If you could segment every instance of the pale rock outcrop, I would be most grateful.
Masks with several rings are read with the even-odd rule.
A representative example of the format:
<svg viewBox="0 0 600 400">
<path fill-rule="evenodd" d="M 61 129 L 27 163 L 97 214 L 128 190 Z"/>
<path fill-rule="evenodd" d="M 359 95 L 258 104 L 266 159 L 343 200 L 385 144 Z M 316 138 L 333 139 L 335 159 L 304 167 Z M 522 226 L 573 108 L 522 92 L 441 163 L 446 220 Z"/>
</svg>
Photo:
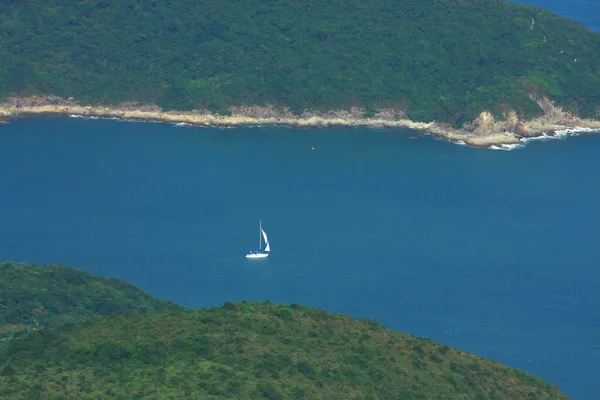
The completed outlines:
<svg viewBox="0 0 600 400">
<path fill-rule="evenodd" d="M 373 111 L 370 118 L 365 118 L 366 110 L 360 107 L 353 107 L 348 110 L 336 110 L 324 112 L 306 110 L 300 115 L 294 114 L 285 108 L 278 108 L 272 105 L 260 106 L 244 106 L 230 107 L 231 115 L 217 115 L 205 110 L 181 111 L 164 111 L 156 105 L 146 105 L 133 102 L 122 103 L 118 106 L 88 105 L 78 105 L 71 96 L 68 100 L 55 96 L 8 97 L 0 106 L 0 119 L 22 114 L 53 114 L 155 121 L 205 126 L 284 125 L 295 127 L 311 127 L 354 126 L 418 130 L 450 140 L 467 144 L 476 147 L 484 147 L 520 144 L 523 137 L 546 136 L 562 129 L 585 128 L 589 130 L 600 130 L 600 120 L 579 119 L 564 111 L 547 98 L 543 97 L 536 99 L 544 112 L 543 116 L 527 121 L 520 121 L 515 110 L 507 110 L 502 121 L 496 121 L 492 113 L 484 110 L 472 123 L 465 123 L 461 130 L 444 123 L 411 121 L 405 118 L 405 109 L 384 108 Z"/>
<path fill-rule="evenodd" d="M 475 128 L 474 132 L 480 134 L 492 133 L 495 129 L 496 126 L 494 116 L 488 111 L 483 111 L 473 122 Z"/>
</svg>

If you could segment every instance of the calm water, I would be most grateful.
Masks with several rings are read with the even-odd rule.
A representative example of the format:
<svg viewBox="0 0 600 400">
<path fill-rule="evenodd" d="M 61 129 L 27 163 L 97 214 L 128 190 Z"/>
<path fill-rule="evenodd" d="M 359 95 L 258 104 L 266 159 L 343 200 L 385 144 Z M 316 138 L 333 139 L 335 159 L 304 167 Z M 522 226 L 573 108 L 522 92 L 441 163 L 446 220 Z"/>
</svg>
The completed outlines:
<svg viewBox="0 0 600 400">
<path fill-rule="evenodd" d="M 600 268 L 600 187 L 596 182 L 600 167 L 600 135 L 531 144 L 526 149 L 509 152 L 470 149 L 425 137 L 412 141 L 409 133 L 385 130 L 332 130 L 179 128 L 172 125 L 64 118 L 20 119 L 0 128 L 0 258 L 39 263 L 62 263 L 133 282 L 156 296 L 197 308 L 242 299 L 302 303 L 365 318 L 377 317 L 389 327 L 449 344 L 541 376 L 578 399 L 598 399 L 597 379 L 600 375 Z M 270 237 L 273 253 L 268 261 L 249 263 L 244 258 L 245 251 L 257 247 L 259 218 Z"/>
<path fill-rule="evenodd" d="M 391 328 L 426 337 L 517 367 L 546 379 L 576 399 L 599 399 L 596 383 L 600 375 L 600 247 L 597 242 L 600 232 L 599 135 L 535 144 L 511 153 L 469 149 L 426 138 L 411 140 L 408 134 L 384 130 L 200 129 L 157 124 L 43 118 L 18 120 L 0 128 L 0 258 L 39 263 L 62 263 L 134 282 L 154 295 L 198 308 L 243 299 L 301 303 L 366 318 L 375 317 Z M 527 0 L 521 2 L 543 7 L 600 31 L 600 1 Z M 259 218 L 270 237 L 274 253 L 268 261 L 247 263 L 244 252 L 257 246 Z"/>
<path fill-rule="evenodd" d="M 600 1 L 596 0 L 575 0 L 571 1 L 559 0 L 521 0 L 513 2 L 517 3 L 528 4 L 534 6 L 544 8 L 557 14 L 577 21 L 591 29 L 596 31 L 600 31 Z"/>
</svg>

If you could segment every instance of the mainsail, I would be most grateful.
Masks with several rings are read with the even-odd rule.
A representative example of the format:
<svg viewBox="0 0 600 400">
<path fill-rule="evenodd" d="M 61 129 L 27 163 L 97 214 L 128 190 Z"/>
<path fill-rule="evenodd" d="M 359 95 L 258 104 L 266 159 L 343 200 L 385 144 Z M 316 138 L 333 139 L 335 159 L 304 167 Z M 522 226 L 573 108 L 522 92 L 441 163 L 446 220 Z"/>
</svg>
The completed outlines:
<svg viewBox="0 0 600 400">
<path fill-rule="evenodd" d="M 270 252 L 270 244 L 268 240 L 268 238 L 264 230 L 261 227 L 261 232 L 262 234 L 266 245 L 264 251 L 266 252 Z"/>
</svg>

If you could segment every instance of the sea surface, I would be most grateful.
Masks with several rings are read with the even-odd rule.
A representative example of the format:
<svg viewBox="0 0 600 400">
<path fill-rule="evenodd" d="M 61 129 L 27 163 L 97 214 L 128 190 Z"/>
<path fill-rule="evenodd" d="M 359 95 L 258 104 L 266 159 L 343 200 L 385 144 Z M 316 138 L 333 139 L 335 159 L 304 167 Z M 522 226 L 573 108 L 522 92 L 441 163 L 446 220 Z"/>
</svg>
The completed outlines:
<svg viewBox="0 0 600 400">
<path fill-rule="evenodd" d="M 368 129 L 188 128 L 164 124 L 66 118 L 19 119 L 0 127 L 0 258 L 41 264 L 61 263 L 133 282 L 153 295 L 193 307 L 217 306 L 228 300 L 266 300 L 304 304 L 365 318 L 375 317 L 390 328 L 425 337 L 490 358 L 544 378 L 575 399 L 598 400 L 600 369 L 600 196 L 600 135 L 532 143 L 511 152 L 464 148 L 413 132 Z M 600 1 L 529 0 L 522 3 L 540 6 L 600 31 Z M 258 223 L 261 218 L 274 250 L 267 261 L 247 262 L 243 254 L 258 246 Z"/>
<path fill-rule="evenodd" d="M 0 258 L 42 264 L 61 263 L 135 283 L 153 295 L 197 308 L 243 299 L 305 304 L 358 317 L 379 319 L 386 326 L 454 346 L 540 376 L 577 399 L 600 399 L 597 383 L 600 376 L 600 184 L 600 134 L 535 143 L 511 152 L 467 148 L 413 132 L 375 129 L 196 128 L 157 123 L 126 122 L 65 117 L 16 119 L 0 128 Z M 243 255 L 258 246 L 260 219 L 269 237 L 273 252 L 267 261 L 247 262 Z"/>
<path fill-rule="evenodd" d="M 576 21 L 586 26 L 591 30 L 600 31 L 600 1 L 596 0 L 575 0 L 571 1 L 559 0 L 520 0 L 515 2 L 540 7 L 560 15 Z"/>
</svg>

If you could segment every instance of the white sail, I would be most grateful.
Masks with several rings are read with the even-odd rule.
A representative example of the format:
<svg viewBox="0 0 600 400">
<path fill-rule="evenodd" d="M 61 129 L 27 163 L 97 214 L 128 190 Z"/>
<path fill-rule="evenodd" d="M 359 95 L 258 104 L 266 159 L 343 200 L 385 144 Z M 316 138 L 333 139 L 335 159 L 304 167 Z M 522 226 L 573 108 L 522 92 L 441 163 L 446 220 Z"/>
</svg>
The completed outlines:
<svg viewBox="0 0 600 400">
<path fill-rule="evenodd" d="M 268 240 L 267 236 L 264 230 L 263 231 L 261 227 L 261 231 L 266 245 L 264 251 L 266 252 L 270 252 L 270 244 Z"/>
<path fill-rule="evenodd" d="M 265 259 L 269 256 L 270 250 L 270 246 L 266 232 L 262 228 L 262 221 L 259 221 L 259 250 L 254 251 L 250 251 L 250 252 L 246 254 L 246 259 L 258 260 L 259 259 Z M 265 247 L 262 251 L 262 241 L 264 237 Z"/>
</svg>

